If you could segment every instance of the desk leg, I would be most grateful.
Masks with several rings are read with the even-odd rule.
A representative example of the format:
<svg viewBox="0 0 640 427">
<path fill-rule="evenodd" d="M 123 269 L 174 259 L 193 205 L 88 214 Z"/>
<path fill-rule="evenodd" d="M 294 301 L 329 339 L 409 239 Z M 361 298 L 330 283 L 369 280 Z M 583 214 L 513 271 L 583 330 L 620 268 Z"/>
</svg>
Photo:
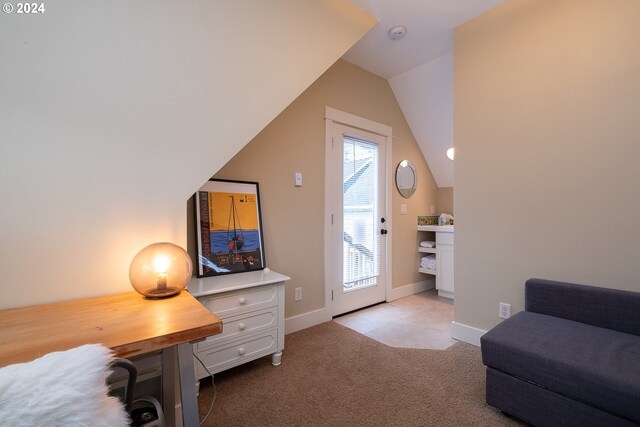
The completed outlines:
<svg viewBox="0 0 640 427">
<path fill-rule="evenodd" d="M 163 400 L 162 404 L 164 412 L 166 426 L 176 426 L 176 379 L 177 371 L 176 367 L 177 355 L 175 346 L 162 349 L 162 367 L 163 373 L 162 377 L 163 385 Z"/>
<path fill-rule="evenodd" d="M 196 385 L 193 355 L 192 351 L 193 347 L 191 343 L 187 342 L 182 344 L 177 345 L 177 352 L 179 369 L 180 387 L 182 407 L 183 427 L 195 427 L 199 426 L 199 422 L 198 405 L 196 393 Z"/>
<path fill-rule="evenodd" d="M 182 427 L 195 427 L 199 426 L 199 418 L 196 391 L 196 386 L 194 366 L 192 350 L 192 344 L 188 343 L 178 345 L 166 348 L 162 352 L 163 378 L 163 404 L 165 415 L 165 425 L 170 426 L 174 426 L 178 425 L 176 418 L 176 374 L 178 375 L 180 386 L 180 396 L 182 415 Z M 176 362 L 178 363 L 177 369 Z"/>
</svg>

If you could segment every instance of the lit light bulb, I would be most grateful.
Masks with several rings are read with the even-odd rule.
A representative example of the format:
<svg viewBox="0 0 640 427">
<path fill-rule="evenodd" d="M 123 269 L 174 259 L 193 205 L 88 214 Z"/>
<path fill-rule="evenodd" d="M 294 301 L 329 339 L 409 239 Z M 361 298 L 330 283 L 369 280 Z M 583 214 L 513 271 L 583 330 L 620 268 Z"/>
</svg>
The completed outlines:
<svg viewBox="0 0 640 427">
<path fill-rule="evenodd" d="M 156 257 L 154 261 L 154 269 L 157 275 L 157 290 L 167 290 L 167 272 L 169 268 L 170 264 L 169 258 L 163 255 L 161 255 Z"/>
<path fill-rule="evenodd" d="M 170 265 L 170 261 L 168 257 L 163 255 L 160 255 L 155 258 L 154 263 L 154 269 L 156 273 L 166 273 Z"/>
</svg>

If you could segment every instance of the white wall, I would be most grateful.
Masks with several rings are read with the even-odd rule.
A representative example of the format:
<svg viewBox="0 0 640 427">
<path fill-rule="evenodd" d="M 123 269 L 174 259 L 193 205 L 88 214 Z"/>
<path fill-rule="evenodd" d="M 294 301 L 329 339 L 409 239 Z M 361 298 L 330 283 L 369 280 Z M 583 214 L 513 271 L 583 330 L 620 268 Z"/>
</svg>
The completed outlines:
<svg viewBox="0 0 640 427">
<path fill-rule="evenodd" d="M 453 162 L 446 157 L 446 149 L 453 146 L 453 53 L 450 53 L 388 79 L 390 84 L 401 108 L 435 179 L 438 187 L 453 187 Z"/>
<path fill-rule="evenodd" d="M 513 303 L 513 312 L 524 309 L 524 280 L 537 277 L 640 291 L 640 265 L 638 255 L 640 196 L 640 53 L 638 49 L 640 4 L 637 0 L 586 1 L 580 0 L 512 0 L 455 30 L 455 92 L 456 184 L 454 197 L 456 214 L 455 278 L 456 293 L 455 322 L 485 330 L 498 323 L 498 302 Z"/>
<path fill-rule="evenodd" d="M 199 187 L 365 33 L 375 21 L 346 1 L 247 0 L 185 1 L 59 1 L 46 3 L 45 14 L 29 16 L 0 13 L 0 203 L 0 308 L 11 307 L 132 290 L 127 279 L 129 262 L 138 250 L 154 241 L 169 241 L 186 246 L 186 201 Z"/>
</svg>

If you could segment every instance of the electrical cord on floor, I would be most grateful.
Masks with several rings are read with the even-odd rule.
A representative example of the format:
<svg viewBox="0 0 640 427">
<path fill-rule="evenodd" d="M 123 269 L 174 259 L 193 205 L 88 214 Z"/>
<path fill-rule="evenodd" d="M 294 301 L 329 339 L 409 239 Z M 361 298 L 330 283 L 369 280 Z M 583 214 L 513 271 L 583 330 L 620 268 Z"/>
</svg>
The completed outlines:
<svg viewBox="0 0 640 427">
<path fill-rule="evenodd" d="M 217 395 L 217 389 L 214 380 L 214 376 L 208 369 L 198 356 L 197 356 L 192 352 L 194 357 L 195 357 L 202 366 L 210 376 L 212 380 L 213 390 L 214 388 L 214 393 L 212 401 L 209 409 L 207 413 L 202 421 L 200 421 L 200 425 L 202 425 L 206 420 L 212 411 Z"/>
</svg>

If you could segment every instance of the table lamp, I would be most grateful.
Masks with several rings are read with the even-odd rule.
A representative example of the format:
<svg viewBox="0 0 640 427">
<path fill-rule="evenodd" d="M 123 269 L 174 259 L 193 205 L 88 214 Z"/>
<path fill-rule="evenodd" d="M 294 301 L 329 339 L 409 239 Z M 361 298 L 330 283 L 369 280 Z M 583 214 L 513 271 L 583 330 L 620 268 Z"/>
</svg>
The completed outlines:
<svg viewBox="0 0 640 427">
<path fill-rule="evenodd" d="M 152 244 L 139 251 L 132 261 L 129 270 L 129 278 L 132 285 L 137 292 L 148 298 L 160 298 L 169 297 L 180 293 L 188 285 L 192 272 L 192 265 L 191 258 L 183 248 L 171 243 L 161 242 Z"/>
</svg>

